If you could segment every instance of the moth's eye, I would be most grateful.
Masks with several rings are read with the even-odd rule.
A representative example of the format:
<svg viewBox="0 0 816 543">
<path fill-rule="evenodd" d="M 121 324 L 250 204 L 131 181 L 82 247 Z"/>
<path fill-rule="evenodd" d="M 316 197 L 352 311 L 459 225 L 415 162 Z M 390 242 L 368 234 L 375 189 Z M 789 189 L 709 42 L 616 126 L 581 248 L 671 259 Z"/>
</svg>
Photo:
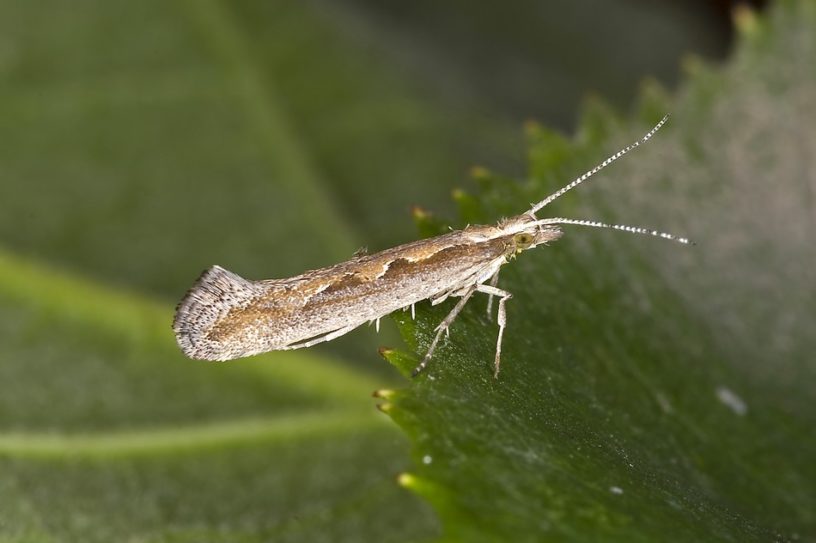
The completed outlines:
<svg viewBox="0 0 816 543">
<path fill-rule="evenodd" d="M 533 235 L 531 234 L 522 232 L 515 235 L 514 239 L 515 243 L 518 248 L 524 249 L 530 246 L 533 242 Z"/>
</svg>

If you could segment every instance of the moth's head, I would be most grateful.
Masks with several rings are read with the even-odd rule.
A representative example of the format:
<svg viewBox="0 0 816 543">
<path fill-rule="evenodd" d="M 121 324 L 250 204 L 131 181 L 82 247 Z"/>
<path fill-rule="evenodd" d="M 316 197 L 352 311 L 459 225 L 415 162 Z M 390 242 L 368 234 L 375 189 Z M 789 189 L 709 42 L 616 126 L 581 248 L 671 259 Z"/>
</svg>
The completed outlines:
<svg viewBox="0 0 816 543">
<path fill-rule="evenodd" d="M 509 237 L 507 256 L 514 256 L 524 251 L 560 238 L 563 233 L 557 225 L 545 225 L 535 224 L 536 219 L 526 215 L 521 215 L 510 219 L 499 226 Z"/>
</svg>

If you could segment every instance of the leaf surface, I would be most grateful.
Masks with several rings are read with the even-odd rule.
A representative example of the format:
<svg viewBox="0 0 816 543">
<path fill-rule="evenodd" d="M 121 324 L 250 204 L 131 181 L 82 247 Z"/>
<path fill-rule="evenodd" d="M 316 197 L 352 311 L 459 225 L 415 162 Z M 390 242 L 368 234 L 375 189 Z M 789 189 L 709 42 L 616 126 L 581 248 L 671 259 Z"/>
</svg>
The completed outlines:
<svg viewBox="0 0 816 543">
<path fill-rule="evenodd" d="M 589 105 L 576 141 L 570 144 L 542 128 L 531 126 L 530 183 L 522 188 L 486 179 L 482 210 L 468 211 L 485 217 L 516 213 L 646 132 L 669 109 L 673 119 L 651 142 L 550 207 L 545 214 L 646 225 L 687 235 L 699 243 L 690 248 L 614 232 L 564 227 L 566 235 L 552 246 L 524 254 L 502 270 L 500 286 L 511 292 L 500 379 L 491 378 L 496 326 L 485 314 L 485 301 L 475 301 L 460 317 L 426 374 L 406 389 L 387 393 L 388 412 L 413 440 L 416 469 L 401 482 L 427 498 L 441 515 L 447 540 L 460 541 L 723 541 L 814 540 L 816 533 L 816 418 L 813 405 L 816 249 L 813 194 L 816 186 L 816 13 L 812 2 L 778 2 L 766 18 L 739 11 L 740 44 L 731 63 L 719 69 L 691 63 L 688 81 L 674 100 L 653 85 L 647 86 L 636 119 L 624 123 L 598 104 Z M 400 317 L 403 330 L 416 352 L 423 353 L 449 307 L 423 308 L 418 325 Z M 392 361 L 405 372 L 417 362 L 416 356 L 390 353 Z"/>
</svg>

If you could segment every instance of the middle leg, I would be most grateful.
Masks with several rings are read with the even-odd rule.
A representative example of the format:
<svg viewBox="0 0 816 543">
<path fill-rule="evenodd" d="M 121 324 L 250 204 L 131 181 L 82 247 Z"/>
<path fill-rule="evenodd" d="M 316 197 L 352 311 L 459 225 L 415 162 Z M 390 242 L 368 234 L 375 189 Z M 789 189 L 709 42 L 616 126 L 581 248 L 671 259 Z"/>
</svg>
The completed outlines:
<svg viewBox="0 0 816 543">
<path fill-rule="evenodd" d="M 487 313 L 488 319 L 492 319 L 492 314 L 493 294 L 489 294 L 488 297 L 487 309 Z M 499 270 L 497 270 L 490 280 L 489 285 L 491 287 L 496 288 L 498 283 L 499 275 Z"/>
<path fill-rule="evenodd" d="M 438 343 L 443 333 L 447 331 L 450 325 L 465 305 L 469 299 L 478 287 L 478 285 L 468 289 L 463 295 L 456 305 L 440 324 L 436 328 L 437 332 L 425 356 L 421 362 L 412 372 L 413 378 L 423 371 L 429 362 Z"/>
</svg>

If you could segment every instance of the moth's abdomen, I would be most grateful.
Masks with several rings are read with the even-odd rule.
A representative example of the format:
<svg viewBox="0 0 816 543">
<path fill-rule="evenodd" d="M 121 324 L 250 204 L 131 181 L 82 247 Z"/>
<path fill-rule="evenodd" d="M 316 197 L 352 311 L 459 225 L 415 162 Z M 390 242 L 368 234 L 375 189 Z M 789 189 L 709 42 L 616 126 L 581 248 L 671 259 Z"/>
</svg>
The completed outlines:
<svg viewBox="0 0 816 543">
<path fill-rule="evenodd" d="M 178 305 L 173 324 L 173 328 L 179 346 L 188 357 L 196 359 L 222 361 L 248 355 L 246 345 L 231 341 L 223 341 L 212 334 L 213 329 L 232 311 L 246 306 L 258 296 L 259 287 L 254 283 L 218 266 L 214 266 L 204 272 Z"/>
</svg>

